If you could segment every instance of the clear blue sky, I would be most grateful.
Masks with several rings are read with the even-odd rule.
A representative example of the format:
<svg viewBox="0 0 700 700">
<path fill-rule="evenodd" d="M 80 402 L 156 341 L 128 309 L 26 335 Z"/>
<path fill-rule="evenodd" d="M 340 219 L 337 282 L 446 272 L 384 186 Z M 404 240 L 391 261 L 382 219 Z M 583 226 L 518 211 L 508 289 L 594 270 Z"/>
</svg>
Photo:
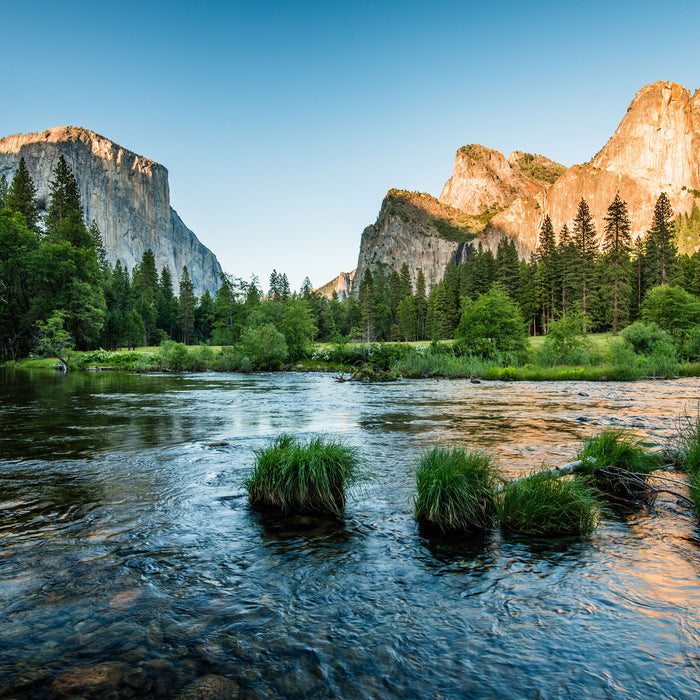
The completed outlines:
<svg viewBox="0 0 700 700">
<path fill-rule="evenodd" d="M 700 4 L 696 0 L 600 2 L 391 2 L 147 2 L 90 3 L 79 1 L 68 3 L 6 3 L 0 15 L 3 107 L 0 111 L 0 136 L 67 124 L 88 127 L 132 150 L 161 162 L 170 170 L 171 203 L 189 227 L 215 252 L 227 272 L 244 278 L 256 273 L 266 289 L 272 268 L 285 272 L 296 289 L 307 274 L 316 286 L 355 266 L 362 229 L 374 221 L 385 193 L 391 186 L 438 194 L 451 172 L 455 150 L 466 143 L 480 143 L 506 153 L 517 150 L 541 153 L 566 165 L 589 160 L 612 134 L 637 90 L 646 83 L 671 79 L 694 91 L 700 86 Z"/>
</svg>

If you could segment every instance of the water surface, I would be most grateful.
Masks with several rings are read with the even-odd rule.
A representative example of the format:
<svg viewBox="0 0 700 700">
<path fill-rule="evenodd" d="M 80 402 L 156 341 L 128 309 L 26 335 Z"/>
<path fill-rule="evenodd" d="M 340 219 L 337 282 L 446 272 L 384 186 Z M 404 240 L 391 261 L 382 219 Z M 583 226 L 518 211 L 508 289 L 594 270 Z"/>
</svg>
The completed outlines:
<svg viewBox="0 0 700 700">
<path fill-rule="evenodd" d="M 330 375 L 272 374 L 142 375 L 5 371 L 0 378 L 0 697 L 173 697 L 210 673 L 230 679 L 243 697 L 343 698 L 390 697 L 578 698 L 693 697 L 700 695 L 700 556 L 697 520 L 669 496 L 654 510 L 607 516 L 591 537 L 580 541 L 542 541 L 491 533 L 480 539 L 454 541 L 421 536 L 411 513 L 416 456 L 436 443 L 455 443 L 491 450 L 508 476 L 572 459 L 578 441 L 609 424 L 634 428 L 652 446 L 662 447 L 674 433 L 678 414 L 697 405 L 698 379 L 631 383 L 515 383 L 426 380 L 374 385 L 334 382 Z M 262 515 L 248 509 L 242 484 L 256 450 L 282 431 L 340 437 L 360 448 L 373 478 L 349 498 L 344 522 Z M 227 439 L 228 446 L 206 446 Z"/>
</svg>

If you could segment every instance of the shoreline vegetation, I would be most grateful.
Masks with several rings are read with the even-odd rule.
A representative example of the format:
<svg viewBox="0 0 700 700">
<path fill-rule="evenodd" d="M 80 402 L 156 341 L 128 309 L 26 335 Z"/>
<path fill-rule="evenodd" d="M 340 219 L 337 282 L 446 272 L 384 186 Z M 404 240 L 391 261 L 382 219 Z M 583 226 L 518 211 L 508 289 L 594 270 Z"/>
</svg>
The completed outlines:
<svg viewBox="0 0 700 700">
<path fill-rule="evenodd" d="M 632 344 L 621 336 L 604 333 L 587 335 L 584 344 L 568 350 L 569 357 L 552 357 L 546 337 L 531 338 L 526 353 L 518 357 L 506 353 L 486 358 L 471 354 L 460 354 L 458 342 L 370 343 L 318 344 L 296 362 L 284 364 L 257 357 L 253 359 L 238 346 L 190 346 L 167 340 L 159 346 L 116 350 L 71 351 L 66 353 L 67 368 L 71 370 L 117 370 L 139 372 L 235 372 L 244 373 L 270 371 L 319 372 L 333 373 L 339 380 L 372 381 L 431 378 L 514 381 L 627 381 L 700 376 L 700 362 L 681 362 L 666 346 L 655 352 L 636 352 Z M 45 369 L 63 369 L 62 361 L 53 356 L 32 356 L 21 360 L 4 362 L 1 366 L 8 368 Z"/>
</svg>

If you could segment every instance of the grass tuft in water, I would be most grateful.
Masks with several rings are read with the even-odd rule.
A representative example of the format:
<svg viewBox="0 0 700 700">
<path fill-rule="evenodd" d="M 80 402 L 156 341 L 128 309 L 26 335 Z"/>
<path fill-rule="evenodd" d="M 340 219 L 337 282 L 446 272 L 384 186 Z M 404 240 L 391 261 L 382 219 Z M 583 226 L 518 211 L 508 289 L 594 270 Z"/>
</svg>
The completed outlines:
<svg viewBox="0 0 700 700">
<path fill-rule="evenodd" d="M 599 505 L 592 490 L 582 480 L 562 478 L 545 471 L 534 474 L 527 478 L 510 482 L 505 485 L 501 499 L 498 503 L 499 519 L 504 530 L 520 534 L 553 536 L 562 535 L 581 535 L 589 533 L 596 525 L 599 515 Z"/>
<path fill-rule="evenodd" d="M 688 473 L 693 474 L 700 475 L 700 407 L 694 416 L 686 413 L 679 419 L 678 426 L 678 456 L 681 467 Z"/>
<path fill-rule="evenodd" d="M 255 463 L 252 471 L 245 483 L 251 505 L 277 509 L 287 513 L 319 514 L 335 516 L 341 516 L 345 503 L 345 488 L 362 479 L 361 462 L 357 449 L 340 442 L 318 437 L 303 442 L 287 434 L 282 434 L 266 447 L 255 452 Z"/>
<path fill-rule="evenodd" d="M 578 454 L 578 459 L 595 458 L 595 463 L 584 466 L 582 472 L 590 481 L 592 486 L 601 494 L 606 497 L 619 500 L 653 500 L 653 493 L 646 481 L 646 476 L 661 465 L 659 456 L 648 451 L 642 444 L 626 431 L 622 429 L 606 428 L 584 442 Z"/>
<path fill-rule="evenodd" d="M 415 514 L 420 523 L 438 527 L 442 532 L 483 530 L 491 524 L 495 511 L 496 492 L 498 484 L 497 471 L 489 454 L 457 447 L 447 448 L 435 447 L 421 458 L 416 475 L 417 493 L 415 499 Z"/>
</svg>

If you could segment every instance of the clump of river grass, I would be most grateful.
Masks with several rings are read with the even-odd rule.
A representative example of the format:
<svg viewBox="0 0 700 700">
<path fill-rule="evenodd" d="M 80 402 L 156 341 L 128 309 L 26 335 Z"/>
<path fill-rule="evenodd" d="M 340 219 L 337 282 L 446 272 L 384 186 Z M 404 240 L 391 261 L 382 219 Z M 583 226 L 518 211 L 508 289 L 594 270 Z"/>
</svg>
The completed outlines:
<svg viewBox="0 0 700 700">
<path fill-rule="evenodd" d="M 548 471 L 542 471 L 525 478 L 506 483 L 498 507 L 499 520 L 503 529 L 514 533 L 543 536 L 583 535 L 592 531 L 598 520 L 600 509 L 592 489 L 583 481 L 578 479 L 560 478 Z"/>
<path fill-rule="evenodd" d="M 652 471 L 660 466 L 659 456 L 650 452 L 637 440 L 623 429 L 607 428 L 584 442 L 577 457 L 584 462 L 580 471 L 600 494 L 613 500 L 638 500 L 653 501 L 654 493 L 648 483 L 647 477 Z"/>
<path fill-rule="evenodd" d="M 276 509 L 285 513 L 318 514 L 339 517 L 342 513 L 346 498 L 346 488 L 360 480 L 362 476 L 360 455 L 355 448 L 338 441 L 315 437 L 305 442 L 283 433 L 269 445 L 255 453 L 255 463 L 252 471 L 245 483 L 251 505 Z"/>
<path fill-rule="evenodd" d="M 421 457 L 416 476 L 417 493 L 415 499 L 415 514 L 420 523 L 436 527 L 444 532 L 483 530 L 491 524 L 496 510 L 496 492 L 498 484 L 497 472 L 490 454 L 457 447 L 447 448 L 435 447 Z"/>
<path fill-rule="evenodd" d="M 700 406 L 695 415 L 684 414 L 679 420 L 677 458 L 681 468 L 687 472 L 691 497 L 695 506 L 696 513 L 700 516 Z"/>
</svg>

